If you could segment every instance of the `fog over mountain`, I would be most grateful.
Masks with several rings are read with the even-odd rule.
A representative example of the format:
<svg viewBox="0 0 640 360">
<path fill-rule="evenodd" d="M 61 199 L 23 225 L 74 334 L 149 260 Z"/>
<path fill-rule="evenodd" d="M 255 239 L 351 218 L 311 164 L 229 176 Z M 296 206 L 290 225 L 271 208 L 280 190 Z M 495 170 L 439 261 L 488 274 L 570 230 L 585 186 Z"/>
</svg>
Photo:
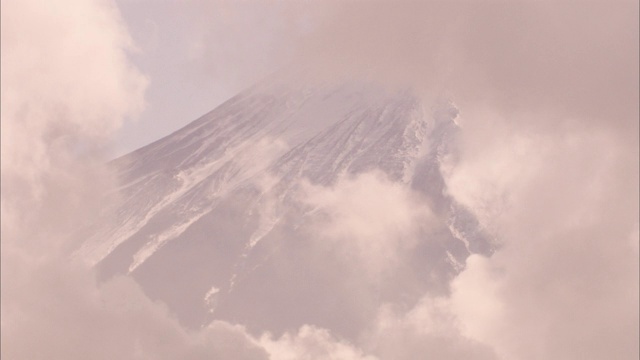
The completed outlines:
<svg viewBox="0 0 640 360">
<path fill-rule="evenodd" d="M 639 358 L 639 255 L 638 2 L 383 2 L 186 2 L 67 0 L 64 5 L 34 0 L 2 1 L 1 125 L 2 147 L 1 355 L 3 359 L 103 359 L 442 360 L 635 359 Z M 113 149 L 158 137 L 159 128 L 178 130 L 113 160 Z M 192 115 L 206 103 L 209 112 L 196 119 Z"/>
<path fill-rule="evenodd" d="M 112 162 L 120 174 L 120 200 L 113 219 L 99 220 L 99 228 L 77 254 L 95 264 L 104 278 L 123 273 L 133 276 L 148 294 L 167 303 L 186 325 L 198 327 L 215 318 L 246 324 L 252 330 L 281 332 L 295 329 L 307 323 L 326 327 L 352 339 L 375 317 L 376 308 L 385 303 L 411 307 L 426 293 L 446 294 L 448 281 L 464 267 L 465 259 L 472 253 L 490 254 L 493 246 L 472 214 L 448 195 L 440 166 L 454 155 L 457 109 L 445 99 L 426 105 L 408 90 L 390 94 L 376 84 L 341 84 L 294 87 L 276 79 L 271 79 L 238 95 L 174 134 Z"/>
</svg>

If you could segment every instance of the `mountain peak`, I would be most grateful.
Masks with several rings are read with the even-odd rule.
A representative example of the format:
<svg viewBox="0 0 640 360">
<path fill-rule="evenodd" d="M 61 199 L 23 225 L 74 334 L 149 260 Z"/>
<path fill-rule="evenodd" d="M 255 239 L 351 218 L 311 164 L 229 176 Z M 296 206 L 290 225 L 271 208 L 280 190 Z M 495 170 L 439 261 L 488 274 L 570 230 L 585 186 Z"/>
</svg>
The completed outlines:
<svg viewBox="0 0 640 360">
<path fill-rule="evenodd" d="M 454 121 L 458 111 L 450 101 L 440 101 L 429 107 L 409 90 L 391 92 L 379 85 L 353 82 L 330 85 L 292 85 L 278 80 L 273 86 L 264 82 L 239 94 L 212 111 L 172 134 L 113 162 L 120 175 L 122 202 L 115 208 L 113 221 L 102 225 L 77 253 L 97 266 L 104 278 L 120 273 L 133 275 L 150 296 L 165 301 L 187 325 L 197 326 L 210 317 L 238 320 L 255 328 L 277 329 L 304 323 L 303 313 L 279 320 L 266 314 L 281 305 L 278 296 L 269 292 L 264 308 L 251 315 L 238 312 L 245 296 L 263 296 L 254 285 L 265 274 L 254 272 L 257 267 L 273 272 L 269 281 L 305 298 L 312 296 L 309 289 L 288 287 L 285 275 L 276 271 L 283 265 L 274 263 L 275 259 L 314 244 L 294 239 L 315 237 L 308 225 L 316 214 L 299 196 L 302 183 L 329 188 L 345 178 L 373 172 L 424 198 L 442 222 L 438 240 L 418 244 L 432 263 L 425 266 L 418 257 L 410 267 L 423 268 L 424 283 L 445 283 L 444 279 L 459 270 L 471 251 L 487 251 L 491 247 L 472 216 L 447 196 L 439 164 L 458 128 Z M 418 296 L 422 291 L 394 294 L 392 287 L 384 290 L 390 298 Z M 302 272 L 305 265 L 296 260 L 292 266 Z"/>
</svg>

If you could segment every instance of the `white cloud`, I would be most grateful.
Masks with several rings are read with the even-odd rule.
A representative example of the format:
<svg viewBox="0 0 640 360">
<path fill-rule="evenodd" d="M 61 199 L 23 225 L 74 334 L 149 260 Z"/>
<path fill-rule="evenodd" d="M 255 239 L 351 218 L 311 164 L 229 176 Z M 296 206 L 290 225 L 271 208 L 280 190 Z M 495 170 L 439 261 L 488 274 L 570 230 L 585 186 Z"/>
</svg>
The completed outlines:
<svg viewBox="0 0 640 360">
<path fill-rule="evenodd" d="M 149 299 L 132 279 L 125 277 L 115 278 L 104 284 L 96 284 L 92 273 L 82 266 L 70 266 L 57 260 L 41 262 L 36 265 L 13 261 L 11 257 L 3 260 L 3 272 L 8 272 L 3 279 L 2 310 L 2 357 L 13 359 L 191 359 L 267 359 L 267 353 L 240 327 L 217 322 L 195 333 L 186 330 L 170 314 L 166 307 Z"/>
<path fill-rule="evenodd" d="M 73 212 L 77 216 L 85 216 L 85 202 L 98 202 L 92 186 L 105 186 L 109 177 L 97 163 L 101 162 L 100 153 L 106 147 L 106 140 L 120 125 L 125 117 L 134 116 L 142 109 L 144 102 L 143 95 L 147 80 L 127 62 L 126 51 L 132 49 L 132 45 L 112 3 L 103 1 L 72 1 L 65 5 L 28 1 L 7 1 L 2 4 L 2 161 L 3 214 L 7 216 L 7 225 L 3 225 L 3 234 L 10 229 L 50 234 L 71 226 L 70 221 L 82 220 L 68 216 L 67 212 Z M 24 245 L 31 240 L 21 239 L 20 243 Z M 53 212 L 50 206 L 58 207 Z"/>
<path fill-rule="evenodd" d="M 498 358 L 489 347 L 477 341 L 462 334 L 456 315 L 451 310 L 450 300 L 445 297 L 437 297 L 426 295 L 412 308 L 405 312 L 390 305 L 381 306 L 377 317 L 371 331 L 365 335 L 367 347 L 382 359 L 414 359 L 418 354 L 423 357 L 428 358 L 453 360 L 460 359 L 488 360 Z"/>
<path fill-rule="evenodd" d="M 326 187 L 308 184 L 303 184 L 303 201 L 314 209 L 313 217 L 320 220 L 313 225 L 317 227 L 317 241 L 327 242 L 332 246 L 343 250 L 345 258 L 355 259 L 373 279 L 382 273 L 398 265 L 404 255 L 418 243 L 417 233 L 433 224 L 434 220 L 430 209 L 419 199 L 419 195 L 402 185 L 388 180 L 383 173 L 374 172 L 340 179 L 334 186 Z"/>
<path fill-rule="evenodd" d="M 314 360 L 318 359 L 335 360 L 377 360 L 377 358 L 369 355 L 365 355 L 362 351 L 347 342 L 338 340 L 332 336 L 328 330 L 318 328 L 313 326 L 305 325 L 300 328 L 298 332 L 294 334 L 286 333 L 275 341 L 268 333 L 261 337 L 260 342 L 271 355 L 271 359 L 286 360 Z"/>
<path fill-rule="evenodd" d="M 574 128 L 559 120 L 556 132 L 525 132 L 522 127 L 512 127 L 505 123 L 494 125 L 508 128 L 498 142 L 475 131 L 481 124 L 465 128 L 468 137 L 479 136 L 481 140 L 466 142 L 467 148 L 448 180 L 450 192 L 474 211 L 490 219 L 493 229 L 503 246 L 490 258 L 475 256 L 468 259 L 467 267 L 452 283 L 452 307 L 468 335 L 493 347 L 506 359 L 562 358 L 567 359 L 638 358 L 638 255 L 628 237 L 637 226 L 638 204 L 637 148 L 616 126 Z M 520 150 L 515 145 L 524 137 L 528 145 Z M 502 210 L 488 214 L 486 208 L 494 209 L 497 202 Z M 494 162 L 510 165 L 495 168 Z"/>
<path fill-rule="evenodd" d="M 113 183 L 111 173 L 105 168 L 103 154 L 108 140 L 126 117 L 135 116 L 142 108 L 146 78 L 128 62 L 126 53 L 133 46 L 121 21 L 116 6 L 110 1 L 69 1 L 56 3 L 20 0 L 2 2 L 2 316 L 2 357 L 16 359 L 198 359 L 224 358 L 266 359 L 267 355 L 241 328 L 217 322 L 195 334 L 187 331 L 173 318 L 165 307 L 148 299 L 130 278 L 115 278 L 104 284 L 97 284 L 93 272 L 82 265 L 69 263 L 69 252 L 75 245 L 72 234 L 105 207 L 108 199 L 105 195 Z"/>
</svg>

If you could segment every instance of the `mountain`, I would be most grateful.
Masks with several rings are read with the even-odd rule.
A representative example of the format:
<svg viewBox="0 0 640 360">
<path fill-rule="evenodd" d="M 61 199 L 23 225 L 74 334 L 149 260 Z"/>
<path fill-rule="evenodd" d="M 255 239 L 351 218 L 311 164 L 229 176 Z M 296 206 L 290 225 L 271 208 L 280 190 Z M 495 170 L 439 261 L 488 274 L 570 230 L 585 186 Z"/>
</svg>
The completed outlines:
<svg viewBox="0 0 640 360">
<path fill-rule="evenodd" d="M 196 328 L 216 318 L 246 325 L 249 330 L 279 332 L 310 323 L 330 329 L 343 337 L 354 338 L 382 302 L 410 307 L 424 292 L 445 293 L 447 281 L 462 268 L 467 256 L 473 252 L 489 253 L 493 247 L 473 216 L 447 194 L 441 168 L 443 159 L 454 154 L 458 110 L 448 100 L 425 104 L 409 90 L 389 91 L 378 85 L 366 83 L 291 85 L 285 81 L 266 81 L 243 92 L 175 133 L 111 162 L 120 180 L 117 205 L 90 229 L 92 234 L 76 253 L 96 267 L 103 279 L 119 274 L 132 275 L 150 297 L 165 302 L 184 324 Z M 322 190 L 366 175 L 414 194 L 419 203 L 428 204 L 438 224 L 418 229 L 400 262 L 392 267 L 364 276 L 357 247 L 345 250 L 339 241 L 326 240 L 327 217 L 335 216 L 304 200 L 307 193 Z"/>
</svg>

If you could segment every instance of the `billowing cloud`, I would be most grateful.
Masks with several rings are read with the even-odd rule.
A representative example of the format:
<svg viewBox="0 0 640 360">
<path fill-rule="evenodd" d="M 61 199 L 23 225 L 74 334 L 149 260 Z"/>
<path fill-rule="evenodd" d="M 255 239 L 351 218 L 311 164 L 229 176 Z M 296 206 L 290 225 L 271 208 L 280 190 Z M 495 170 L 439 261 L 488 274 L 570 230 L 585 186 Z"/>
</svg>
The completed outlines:
<svg viewBox="0 0 640 360">
<path fill-rule="evenodd" d="M 426 358 L 449 359 L 468 359 L 481 360 L 498 359 L 493 350 L 488 346 L 463 334 L 459 321 L 451 306 L 449 299 L 445 297 L 424 296 L 413 308 L 406 311 L 388 304 L 380 307 L 378 314 L 371 328 L 366 334 L 364 344 L 382 359 L 414 359 L 418 353 Z"/>
<path fill-rule="evenodd" d="M 317 359 L 338 360 L 378 360 L 375 356 L 365 355 L 363 351 L 345 341 L 334 338 L 329 331 L 325 329 L 321 329 L 313 326 L 305 325 L 298 330 L 297 334 L 285 333 L 275 341 L 270 334 L 264 334 L 259 341 L 270 354 L 272 359 L 287 360 L 313 360 Z"/>
<path fill-rule="evenodd" d="M 402 184 L 392 182 L 382 173 L 373 172 L 360 175 L 356 177 L 342 179 L 332 187 L 326 187 L 304 184 L 303 191 L 306 195 L 303 200 L 315 210 L 314 217 L 320 219 L 316 225 L 317 241 L 327 242 L 326 246 L 341 250 L 345 259 L 352 259 L 354 266 L 362 265 L 363 270 L 373 279 L 379 278 L 382 273 L 398 267 L 400 261 L 407 256 L 407 252 L 412 251 L 418 242 L 418 232 L 427 228 L 435 221 L 428 206 L 419 200 L 419 196 Z"/>
<path fill-rule="evenodd" d="M 516 129 L 505 132 L 499 141 L 487 139 L 469 147 L 466 154 L 448 179 L 450 192 L 481 216 L 500 239 L 502 246 L 490 259 L 475 255 L 468 259 L 466 269 L 453 282 L 452 304 L 468 335 L 492 346 L 506 358 L 525 359 L 558 357 L 568 359 L 636 358 L 638 354 L 638 256 L 637 252 L 638 192 L 638 167 L 633 147 L 624 141 L 624 135 L 609 131 L 595 132 L 590 129 L 559 129 L 554 133 L 531 133 Z"/>
<path fill-rule="evenodd" d="M 7 358 L 28 359 L 191 359 L 231 358 L 238 359 L 268 359 L 267 353 L 241 328 L 224 323 L 214 323 L 196 333 L 185 330 L 163 305 L 150 301 L 133 280 L 125 277 L 114 278 L 106 283 L 98 285 L 90 271 L 82 266 L 68 266 L 57 259 L 41 262 L 36 265 L 21 263 L 10 259 L 3 259 L 3 271 L 7 280 L 3 282 L 2 329 L 2 356 Z"/>
<path fill-rule="evenodd" d="M 92 270 L 69 261 L 69 252 L 76 244 L 72 234 L 103 209 L 109 198 L 105 196 L 115 182 L 104 164 L 104 151 L 109 139 L 125 118 L 137 115 L 144 105 L 143 95 L 147 79 L 127 61 L 127 52 L 134 49 L 113 3 L 106 1 L 69 1 L 64 5 L 30 1 L 6 1 L 2 6 L 2 357 L 20 359 L 200 359 L 223 358 L 266 359 L 268 354 L 240 328 L 217 322 L 195 334 L 184 329 L 162 304 L 154 303 L 145 296 L 134 281 L 128 278 L 116 278 L 104 284 L 97 284 Z"/>
<path fill-rule="evenodd" d="M 638 196 L 638 29 L 637 4 L 622 2 L 527 2 L 474 4 L 427 2 L 388 4 L 347 3 L 329 8 L 324 29 L 312 35 L 305 54 L 317 60 L 329 76 L 364 76 L 391 83 L 412 84 L 428 94 L 444 94 L 455 99 L 461 111 L 462 134 L 457 143 L 460 153 L 446 165 L 448 193 L 471 210 L 500 242 L 500 249 L 489 259 L 476 254 L 469 258 L 466 270 L 452 281 L 452 293 L 443 306 L 465 338 L 481 344 L 505 359 L 563 358 L 638 358 L 638 256 L 637 252 Z M 402 323 L 399 316 L 391 316 L 389 322 Z"/>
<path fill-rule="evenodd" d="M 77 225 L 70 222 L 86 220 L 87 212 L 77 210 L 90 208 L 88 202 L 97 207 L 100 195 L 92 188 L 109 182 L 100 165 L 100 153 L 107 145 L 106 141 L 123 120 L 140 112 L 144 104 L 143 94 L 147 80 L 127 62 L 126 52 L 134 47 L 117 15 L 117 8 L 108 2 L 70 1 L 68 7 L 29 1 L 6 1 L 2 5 L 2 162 L 3 214 L 6 220 L 3 225 L 3 242 L 24 246 L 47 234 L 49 241 L 33 245 L 45 253 L 54 242 L 52 233 L 65 232 Z M 8 229 L 33 233 L 19 240 L 13 234 L 5 233 Z"/>
</svg>

